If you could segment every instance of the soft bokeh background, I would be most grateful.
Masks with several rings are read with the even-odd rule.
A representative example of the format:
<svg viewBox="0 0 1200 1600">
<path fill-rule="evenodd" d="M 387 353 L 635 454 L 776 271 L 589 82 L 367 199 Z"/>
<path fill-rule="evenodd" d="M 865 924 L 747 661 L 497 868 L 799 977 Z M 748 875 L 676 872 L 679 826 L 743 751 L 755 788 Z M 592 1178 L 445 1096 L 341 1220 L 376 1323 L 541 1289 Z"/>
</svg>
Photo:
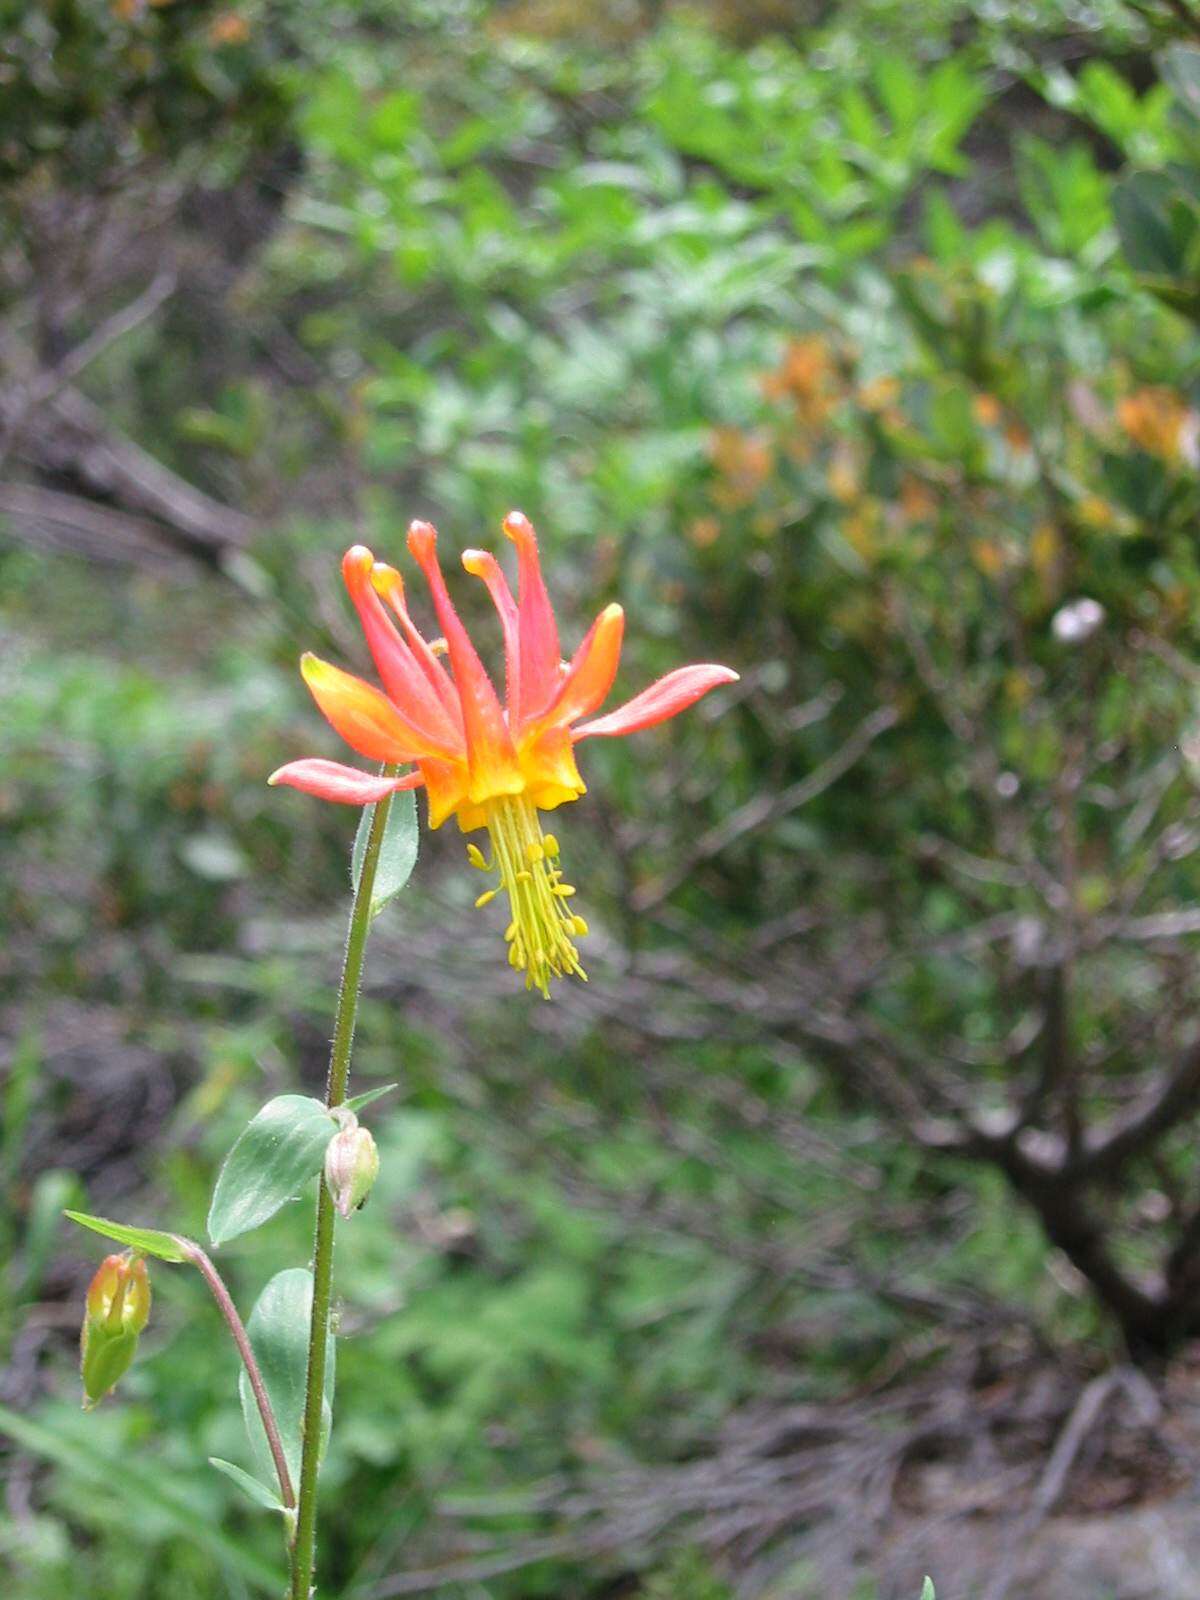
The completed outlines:
<svg viewBox="0 0 1200 1600">
<path fill-rule="evenodd" d="M 464 1600 L 908 1600 L 931 1571 L 941 1600 L 1197 1595 L 1198 1169 L 1196 701 L 1200 426 L 1200 20 L 1191 0 L 768 0 L 702 5 L 465 0 L 44 0 L 0 22 L 0 1037 L 4 1065 L 0 1183 L 0 1563 L 11 1600 L 193 1600 L 275 1593 L 279 1534 L 205 1458 L 245 1460 L 232 1357 L 199 1281 L 163 1266 L 142 1354 L 115 1401 L 82 1416 L 74 1366 L 82 1287 L 100 1252 L 60 1220 L 63 1205 L 199 1233 L 218 1162 L 267 1095 L 323 1082 L 355 815 L 263 784 L 285 758 L 337 751 L 295 672 L 303 647 L 366 666 L 336 564 L 354 539 L 402 563 L 406 520 L 435 519 L 450 561 L 519 505 L 537 523 L 568 646 L 609 599 L 630 616 L 619 693 L 689 659 L 729 661 L 743 682 L 661 730 L 582 751 L 592 792 L 555 822 L 587 918 L 590 982 L 545 1004 L 520 992 L 453 827 L 424 838 L 416 877 L 375 930 L 354 1081 L 402 1085 L 370 1113 L 385 1159 L 376 1198 L 342 1233 L 338 1419 L 326 1471 L 322 1593 L 357 1600 L 418 1593 Z M 222 1253 L 240 1303 L 309 1248 L 304 1206 Z M 463 606 L 495 646 L 495 626 L 472 593 Z"/>
</svg>

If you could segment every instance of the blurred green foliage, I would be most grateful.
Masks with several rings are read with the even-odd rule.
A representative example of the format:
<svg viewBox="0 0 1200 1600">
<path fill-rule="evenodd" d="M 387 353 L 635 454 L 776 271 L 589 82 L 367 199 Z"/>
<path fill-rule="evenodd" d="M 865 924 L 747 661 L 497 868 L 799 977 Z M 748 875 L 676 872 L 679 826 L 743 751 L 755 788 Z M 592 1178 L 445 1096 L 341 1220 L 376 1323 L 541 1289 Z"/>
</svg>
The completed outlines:
<svg viewBox="0 0 1200 1600">
<path fill-rule="evenodd" d="M 470 900 L 456 845 L 431 839 L 413 886 L 379 921 L 377 983 L 362 1016 L 356 1085 L 403 1080 L 403 1104 L 371 1108 L 383 1169 L 369 1206 L 342 1233 L 338 1416 L 326 1472 L 329 1592 L 367 1600 L 393 1575 L 553 1535 L 561 1499 L 629 1466 L 692 1460 L 740 1407 L 831 1395 L 933 1359 L 955 1332 L 935 1308 L 977 1292 L 1017 1304 L 1054 1337 L 1116 1347 L 1113 1332 L 991 1170 L 930 1160 L 852 1073 L 837 1071 L 777 998 L 818 970 L 900 1053 L 942 1055 L 986 1110 L 1003 1105 L 1035 981 L 970 941 L 979 921 L 1044 917 L 1043 886 L 1008 870 L 1062 849 L 1058 778 L 1080 742 L 1096 757 L 1073 855 L 1073 916 L 1168 915 L 1194 901 L 1193 787 L 1184 761 L 1197 645 L 1197 55 L 1116 6 L 942 6 L 844 5 L 809 16 L 605 7 L 581 29 L 573 7 L 76 4 L 29 9 L 6 44 L 0 151 L 6 240 L 36 232 L 45 199 L 111 181 L 117 207 L 154 180 L 207 196 L 270 180 L 270 220 L 224 285 L 221 318 L 200 298 L 106 352 L 85 377 L 89 395 L 138 440 L 264 525 L 243 563 L 181 583 L 1 547 L 0 790 L 4 1034 L 20 1040 L 3 1109 L 4 1338 L 27 1415 L 9 1426 L 37 1468 L 36 1512 L 0 1529 L 18 1600 L 80 1590 L 119 1599 L 271 1593 L 277 1529 L 205 1461 L 244 1461 L 232 1363 L 199 1283 L 162 1267 L 154 1321 L 120 1403 L 78 1415 L 64 1306 L 86 1252 L 55 1263 L 50 1218 L 66 1203 L 201 1233 L 213 1175 L 235 1134 L 267 1095 L 320 1081 L 354 818 L 262 786 L 273 765 L 325 745 L 291 667 L 299 647 L 357 650 L 333 577 L 351 536 L 395 556 L 409 515 L 433 515 L 452 547 L 488 541 L 511 504 L 531 514 L 574 636 L 609 598 L 629 607 L 628 687 L 689 658 L 729 660 L 749 683 L 723 716 L 673 724 L 639 748 L 586 749 L 595 791 L 560 826 L 594 922 L 665 976 L 659 1030 L 582 1009 L 558 1032 L 452 964 Z M 518 1570 L 443 1584 L 445 1595 L 719 1598 L 742 1591 L 727 1552 L 671 1521 L 651 1535 L 583 1559 L 554 1544 Z M 1079 968 L 1074 1045 L 1099 1061 L 1086 1110 L 1116 1112 L 1147 1053 L 1139 1019 L 1193 1009 L 1195 980 L 1179 953 L 1097 942 Z M 896 719 L 843 782 L 695 860 L 696 840 L 822 768 L 880 705 Z M 1191 1171 L 1182 1134 L 1109 1203 L 1129 1260 L 1153 1260 L 1155 1205 Z M 239 1304 L 308 1247 L 301 1206 L 227 1252 Z M 762 1006 L 699 1021 L 672 961 L 683 953 Z M 1102 632 L 1074 647 L 1054 621 L 1083 597 L 1104 607 Z M 802 908 L 804 947 L 760 941 Z M 88 304 L 69 307 L 60 332 L 87 334 Z M 1063 31 L 1095 58 L 1058 66 Z"/>
</svg>

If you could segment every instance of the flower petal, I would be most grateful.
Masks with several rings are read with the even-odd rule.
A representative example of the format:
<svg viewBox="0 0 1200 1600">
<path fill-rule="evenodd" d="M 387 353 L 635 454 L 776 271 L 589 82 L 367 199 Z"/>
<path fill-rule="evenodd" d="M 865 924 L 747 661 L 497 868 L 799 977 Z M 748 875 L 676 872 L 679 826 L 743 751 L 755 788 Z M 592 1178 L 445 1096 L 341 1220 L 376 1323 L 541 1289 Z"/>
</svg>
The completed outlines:
<svg viewBox="0 0 1200 1600">
<path fill-rule="evenodd" d="M 461 737 L 462 727 L 461 703 L 452 680 L 431 646 L 413 622 L 407 607 L 403 581 L 400 573 L 388 564 L 375 562 L 372 572 L 372 583 L 377 592 L 396 612 L 418 664 L 446 711 L 454 728 Z"/>
<path fill-rule="evenodd" d="M 512 511 L 503 520 L 503 531 L 515 543 L 518 552 L 521 679 L 517 716 L 522 721 L 540 713 L 558 687 L 561 655 L 555 615 L 542 577 L 536 538 L 532 525 L 522 512 Z"/>
<path fill-rule="evenodd" d="M 594 736 L 616 736 L 629 734 L 664 721 L 686 709 L 715 687 L 738 681 L 739 675 L 729 668 L 715 664 L 696 664 L 670 672 L 625 704 L 603 716 L 581 725 L 573 731 L 575 741 Z"/>
<path fill-rule="evenodd" d="M 510 730 L 516 729 L 519 719 L 520 643 L 518 610 L 505 577 L 494 555 L 484 550 L 469 549 L 462 554 L 462 565 L 467 572 L 483 580 L 500 618 L 505 644 L 506 674 L 506 695 Z"/>
<path fill-rule="evenodd" d="M 610 692 L 618 666 L 623 635 L 624 615 L 621 605 L 609 604 L 598 616 L 576 652 L 565 675 L 559 678 L 559 687 L 547 708 L 529 726 L 537 732 L 549 726 L 565 726 L 596 709 Z"/>
<path fill-rule="evenodd" d="M 276 770 L 266 781 L 271 785 L 286 785 L 327 800 L 354 805 L 372 804 L 391 793 L 418 788 L 424 780 L 420 771 L 394 778 L 365 773 L 339 763 L 319 758 L 296 760 Z"/>
<path fill-rule="evenodd" d="M 408 547 L 426 576 L 446 641 L 463 714 L 470 777 L 469 798 L 478 803 L 497 795 L 520 793 L 523 785 L 511 737 L 495 690 L 455 609 L 445 585 L 436 554 L 436 530 L 428 523 L 415 521 L 409 526 Z"/>
<path fill-rule="evenodd" d="M 431 830 L 439 828 L 446 819 L 468 804 L 469 773 L 465 761 L 453 764 L 430 760 L 420 763 L 425 784 L 428 807 L 428 824 Z"/>
<path fill-rule="evenodd" d="M 557 724 L 549 727 L 533 738 L 522 743 L 520 752 L 521 768 L 526 780 L 526 792 L 533 804 L 540 810 L 550 810 L 567 801 L 574 801 L 586 793 L 586 786 L 581 777 L 574 757 L 573 744 L 569 730 Z"/>
<path fill-rule="evenodd" d="M 374 662 L 388 697 L 413 725 L 447 748 L 454 748 L 461 735 L 416 659 L 411 648 L 400 636 L 387 614 L 373 583 L 374 556 L 365 546 L 357 545 L 346 551 L 342 564 L 342 572 L 348 592 L 358 614 Z"/>
<path fill-rule="evenodd" d="M 384 694 L 372 685 L 309 653 L 302 656 L 301 667 L 304 680 L 322 712 L 333 727 L 352 748 L 368 759 L 392 763 L 412 761 L 424 755 L 453 759 L 457 752 L 414 726 Z"/>
</svg>

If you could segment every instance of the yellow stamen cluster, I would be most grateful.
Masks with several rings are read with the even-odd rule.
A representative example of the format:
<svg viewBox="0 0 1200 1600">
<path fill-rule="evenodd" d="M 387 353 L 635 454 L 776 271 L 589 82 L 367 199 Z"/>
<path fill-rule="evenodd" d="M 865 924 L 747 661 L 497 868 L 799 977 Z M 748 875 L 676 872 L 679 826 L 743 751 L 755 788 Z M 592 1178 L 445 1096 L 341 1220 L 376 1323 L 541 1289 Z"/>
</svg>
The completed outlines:
<svg viewBox="0 0 1200 1600">
<path fill-rule="evenodd" d="M 493 860 L 489 863 L 475 844 L 467 845 L 468 860 L 480 871 L 498 871 L 499 884 L 477 896 L 476 906 L 485 906 L 503 889 L 508 897 L 512 917 L 506 932 L 510 965 L 525 972 L 526 989 L 535 987 L 548 999 L 550 978 L 573 974 L 587 981 L 573 940 L 588 933 L 585 919 L 571 912 L 567 903 L 576 890 L 562 879 L 557 839 L 551 834 L 543 835 L 537 809 L 526 796 L 503 796 L 486 803 L 487 825 L 493 849 Z"/>
</svg>

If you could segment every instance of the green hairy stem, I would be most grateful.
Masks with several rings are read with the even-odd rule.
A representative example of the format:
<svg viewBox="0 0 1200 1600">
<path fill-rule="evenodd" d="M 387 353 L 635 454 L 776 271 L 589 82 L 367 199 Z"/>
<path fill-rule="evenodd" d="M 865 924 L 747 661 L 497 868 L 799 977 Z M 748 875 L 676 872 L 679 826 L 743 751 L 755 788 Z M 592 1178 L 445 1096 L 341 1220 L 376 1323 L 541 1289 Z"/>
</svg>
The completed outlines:
<svg viewBox="0 0 1200 1600">
<path fill-rule="evenodd" d="M 290 1600 L 309 1600 L 312 1590 L 315 1555 L 316 1509 L 322 1412 L 331 1305 L 335 1207 L 323 1178 L 318 1179 L 313 1265 L 313 1292 L 308 1354 L 300 1476 L 295 1536 L 292 1547 Z M 336 1012 L 325 1103 L 331 1109 L 345 1101 L 376 874 L 392 796 L 388 796 L 376 803 L 352 908 Z"/>
</svg>

